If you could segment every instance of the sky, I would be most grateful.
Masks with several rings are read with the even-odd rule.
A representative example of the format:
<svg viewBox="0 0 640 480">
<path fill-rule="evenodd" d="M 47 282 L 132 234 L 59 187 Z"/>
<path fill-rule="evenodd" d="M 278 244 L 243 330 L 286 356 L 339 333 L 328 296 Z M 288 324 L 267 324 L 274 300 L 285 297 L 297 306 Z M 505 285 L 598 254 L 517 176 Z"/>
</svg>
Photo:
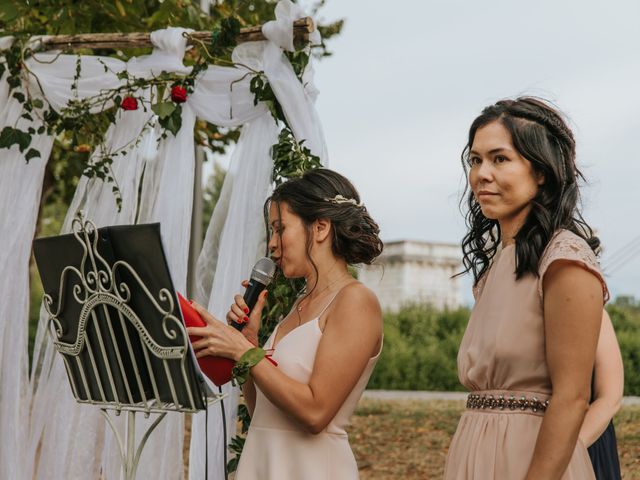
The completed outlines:
<svg viewBox="0 0 640 480">
<path fill-rule="evenodd" d="M 576 137 L 578 166 L 588 180 L 582 189 L 584 216 L 603 242 L 602 262 L 612 296 L 630 294 L 640 298 L 640 156 L 636 142 L 640 134 L 640 3 L 634 0 L 605 2 L 583 1 L 435 1 L 328 0 L 318 16 L 320 22 L 345 18 L 343 33 L 328 43 L 333 56 L 316 63 L 316 85 L 320 91 L 317 105 L 328 145 L 330 166 L 354 182 L 373 217 L 380 223 L 383 240 L 407 239 L 458 243 L 466 231 L 458 203 L 465 184 L 459 159 L 471 123 L 483 107 L 503 98 L 527 94 L 549 99 L 567 115 Z M 471 303 L 470 279 L 463 284 L 465 302 Z"/>
<path fill-rule="evenodd" d="M 315 83 L 320 92 L 316 105 L 324 128 L 329 154 L 329 166 L 352 179 L 373 217 L 379 222 L 383 240 L 417 240 L 458 243 L 466 231 L 458 203 L 465 184 L 460 159 L 470 124 L 484 107 L 500 99 L 532 94 L 552 101 L 567 115 L 577 140 L 577 163 L 588 182 L 582 187 L 583 213 L 588 223 L 596 230 L 604 248 L 601 260 L 612 296 L 633 295 L 640 300 L 640 155 L 635 141 L 640 135 L 640 3 L 636 0 L 523 2 L 519 0 L 426 0 L 382 1 L 328 0 L 316 18 L 322 23 L 342 18 L 346 22 L 341 34 L 327 43 L 334 55 L 315 63 Z M 462 281 L 464 302 L 471 305 L 470 277 Z"/>
</svg>

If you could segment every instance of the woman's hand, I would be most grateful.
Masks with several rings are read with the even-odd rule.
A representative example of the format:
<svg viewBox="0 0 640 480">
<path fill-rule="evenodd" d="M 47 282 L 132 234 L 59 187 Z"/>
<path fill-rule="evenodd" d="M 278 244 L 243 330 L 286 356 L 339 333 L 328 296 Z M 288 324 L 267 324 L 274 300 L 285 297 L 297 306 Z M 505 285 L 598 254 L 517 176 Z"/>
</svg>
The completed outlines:
<svg viewBox="0 0 640 480">
<path fill-rule="evenodd" d="M 250 311 L 246 303 L 241 295 L 235 295 L 234 302 L 231 306 L 226 316 L 227 322 L 230 326 L 234 323 L 244 325 L 242 332 L 245 337 L 254 345 L 258 345 L 258 333 L 260 328 L 261 322 L 262 311 L 264 307 L 268 291 L 264 290 L 259 296 L 253 311 Z M 248 283 L 246 280 L 241 283 L 244 288 L 248 288 Z"/>
<path fill-rule="evenodd" d="M 206 327 L 187 327 L 187 334 L 202 337 L 191 344 L 198 358 L 209 355 L 223 357 L 236 361 L 248 350 L 257 345 L 257 335 L 260 325 L 260 318 L 266 299 L 267 291 L 265 290 L 259 297 L 253 310 L 247 317 L 248 308 L 241 295 L 235 295 L 235 302 L 227 314 L 227 322 L 245 323 L 247 324 L 241 332 L 232 327 L 225 325 L 213 316 L 202 306 L 193 301 L 192 305 L 206 323 Z M 245 288 L 248 282 L 243 282 Z"/>
<path fill-rule="evenodd" d="M 231 327 L 226 325 L 215 318 L 203 307 L 195 302 L 191 304 L 204 320 L 208 324 L 204 327 L 187 327 L 187 334 L 202 337 L 191 344 L 195 353 L 198 358 L 209 355 L 223 357 L 236 361 L 248 350 L 254 346 L 242 333 Z"/>
</svg>

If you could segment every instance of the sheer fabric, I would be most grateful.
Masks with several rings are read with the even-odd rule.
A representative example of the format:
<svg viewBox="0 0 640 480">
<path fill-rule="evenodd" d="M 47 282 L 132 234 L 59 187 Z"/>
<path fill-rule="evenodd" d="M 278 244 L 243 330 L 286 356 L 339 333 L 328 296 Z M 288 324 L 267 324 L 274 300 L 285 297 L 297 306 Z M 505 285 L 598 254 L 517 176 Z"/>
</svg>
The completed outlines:
<svg viewBox="0 0 640 480">
<path fill-rule="evenodd" d="M 29 261 L 31 250 L 31 243 L 35 230 L 45 166 L 54 139 L 43 135 L 35 135 L 31 144 L 41 152 L 42 158 L 32 158 L 27 165 L 24 156 L 16 146 L 2 152 L 0 159 L 0 204 L 6 212 L 0 216 L 0 290 L 2 297 L 0 304 L 0 439 L 0 478 L 25 478 L 24 471 L 27 461 L 24 449 L 27 437 L 25 426 L 28 422 L 29 403 L 28 388 L 28 355 L 27 351 L 29 296 Z M 4 78 L 0 82 L 0 130 L 7 126 L 25 129 L 28 122 L 21 118 L 22 106 L 17 100 L 9 96 L 8 86 Z M 33 126 L 37 129 L 40 125 L 36 121 Z"/>
<path fill-rule="evenodd" d="M 196 279 L 196 299 L 219 319 L 223 320 L 233 295 L 241 291 L 240 282 L 247 277 L 254 263 L 265 252 L 265 227 L 262 216 L 263 204 L 270 191 L 272 164 L 269 147 L 277 142 L 278 130 L 270 114 L 265 111 L 244 125 L 240 140 L 233 154 L 220 197 L 213 214 L 197 264 Z M 272 41 L 273 35 L 293 37 L 292 21 L 304 16 L 302 10 L 289 2 L 280 2 L 276 10 L 277 21 L 264 25 L 263 32 L 270 41 L 240 45 L 233 53 L 233 61 L 264 72 L 285 113 L 287 120 L 298 140 L 305 139 L 305 145 L 326 164 L 327 156 L 325 141 L 313 104 L 317 92 L 313 86 L 311 70 L 302 85 L 281 49 Z M 221 432 L 222 421 L 218 405 L 209 412 L 209 460 L 208 479 L 224 480 L 223 449 Z M 205 414 L 199 413 L 193 417 L 189 467 L 190 479 L 203 479 L 205 471 Z M 235 432 L 238 390 L 228 384 L 222 390 L 230 395 L 225 404 L 228 432 Z M 240 101 L 242 92 L 234 85 L 232 99 L 236 102 Z M 284 9 L 288 14 L 287 20 L 279 22 Z M 245 82 L 241 89 L 249 88 Z M 204 112 L 198 112 L 197 116 L 204 116 Z M 233 111 L 236 116 L 235 102 Z"/>
<path fill-rule="evenodd" d="M 197 297 L 222 319 L 224 307 L 264 248 L 264 232 L 261 216 L 262 204 L 269 191 L 271 170 L 270 147 L 277 142 L 278 126 L 263 105 L 254 106 L 246 68 L 211 67 L 198 78 L 195 89 L 182 106 L 182 129 L 158 143 L 159 128 L 151 110 L 121 111 L 106 135 L 106 146 L 113 148 L 129 144 L 128 152 L 113 159 L 112 171 L 122 193 L 122 209 L 118 211 L 110 185 L 96 179 L 81 178 L 62 230 L 68 233 L 72 218 L 80 208 L 97 225 L 161 222 L 164 245 L 176 289 L 185 292 L 194 176 L 193 128 L 196 117 L 224 126 L 243 126 L 219 202 L 214 213 L 198 263 Z M 72 397 L 63 366 L 49 340 L 42 308 L 36 339 L 30 381 L 27 374 L 28 276 L 29 255 L 38 212 L 44 171 L 54 138 L 37 134 L 31 144 L 43 155 L 26 164 L 24 154 L 15 147 L 3 153 L 0 163 L 0 204 L 13 207 L 12 214 L 0 216 L 0 265 L 4 270 L 0 284 L 0 354 L 0 478 L 57 478 L 74 479 L 97 478 L 101 471 L 107 479 L 120 478 L 120 462 L 115 441 L 96 407 L 78 405 Z M 186 45 L 181 28 L 170 28 L 152 33 L 153 54 L 123 62 L 109 57 L 81 56 L 81 75 L 75 90 L 71 89 L 78 56 L 42 53 L 27 61 L 55 110 L 62 108 L 72 97 L 84 98 L 121 84 L 116 74 L 125 69 L 137 77 L 148 77 L 163 71 L 188 72 L 182 61 Z M 266 73 L 297 137 L 326 162 L 326 146 L 313 104 L 316 92 L 308 69 L 304 89 L 278 45 L 268 41 L 239 45 L 234 52 L 233 59 Z M 138 478 L 182 478 L 183 414 L 169 414 L 151 436 L 139 463 Z M 218 406 L 210 412 L 209 479 L 223 478 L 221 424 Z M 0 128 L 15 124 L 26 129 L 19 102 L 10 97 L 5 79 L 0 79 Z M 191 478 L 204 477 L 204 415 L 195 415 L 193 425 L 194 440 L 191 450 Z M 278 3 L 277 18 L 267 38 L 292 36 L 291 19 L 303 17 L 302 12 L 288 1 Z M 226 403 L 230 433 L 234 433 L 237 392 L 233 391 Z M 150 420 L 137 419 L 136 431 L 139 438 Z M 136 220 L 138 186 L 144 169 L 139 215 Z M 34 76 L 22 87 L 40 91 Z M 12 41 L 8 38 L 1 38 L 0 46 Z M 141 142 L 132 142 L 143 131 Z"/>
</svg>

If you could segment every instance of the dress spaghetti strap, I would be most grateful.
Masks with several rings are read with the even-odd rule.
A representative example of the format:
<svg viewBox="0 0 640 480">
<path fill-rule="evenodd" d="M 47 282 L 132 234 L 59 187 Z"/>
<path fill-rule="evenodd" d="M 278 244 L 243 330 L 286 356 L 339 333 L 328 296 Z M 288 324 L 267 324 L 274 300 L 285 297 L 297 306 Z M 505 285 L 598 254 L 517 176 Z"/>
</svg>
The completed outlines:
<svg viewBox="0 0 640 480">
<path fill-rule="evenodd" d="M 343 289 L 347 286 L 351 284 L 350 282 L 349 284 L 342 286 L 333 296 L 316 317 L 318 319 L 320 318 L 331 305 Z"/>
</svg>

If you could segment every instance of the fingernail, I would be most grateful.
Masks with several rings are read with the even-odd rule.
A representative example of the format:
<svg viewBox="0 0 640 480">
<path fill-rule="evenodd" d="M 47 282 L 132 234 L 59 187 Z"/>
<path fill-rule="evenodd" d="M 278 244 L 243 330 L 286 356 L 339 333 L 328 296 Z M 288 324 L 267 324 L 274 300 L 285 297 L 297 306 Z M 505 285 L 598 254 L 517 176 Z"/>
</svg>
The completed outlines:
<svg viewBox="0 0 640 480">
<path fill-rule="evenodd" d="M 247 323 L 249 322 L 249 317 L 245 316 L 244 318 L 244 322 Z"/>
<path fill-rule="evenodd" d="M 244 313 L 248 314 L 250 310 L 248 309 L 250 308 L 246 307 L 244 309 Z"/>
</svg>

